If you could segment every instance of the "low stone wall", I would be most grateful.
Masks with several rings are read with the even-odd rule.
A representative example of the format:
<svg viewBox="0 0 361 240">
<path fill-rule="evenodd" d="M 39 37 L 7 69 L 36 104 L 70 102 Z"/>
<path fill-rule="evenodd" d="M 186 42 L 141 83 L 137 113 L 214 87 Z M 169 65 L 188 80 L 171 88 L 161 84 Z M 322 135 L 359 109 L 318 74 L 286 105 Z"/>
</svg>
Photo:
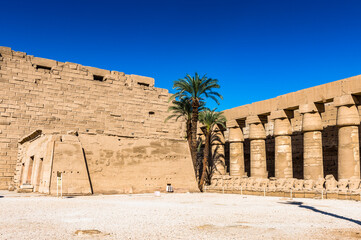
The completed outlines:
<svg viewBox="0 0 361 240">
<path fill-rule="evenodd" d="M 18 191 L 37 192 L 53 195 L 57 194 L 57 174 L 61 175 L 62 181 L 60 185 L 64 195 L 106 194 L 141 193 L 160 191 L 165 192 L 168 184 L 172 186 L 175 192 L 199 192 L 196 180 L 187 142 L 185 140 L 153 138 L 144 139 L 119 137 L 102 134 L 79 134 L 74 131 L 70 131 L 66 134 L 43 134 L 41 130 L 37 130 L 26 136 L 19 141 L 19 148 L 17 168 L 13 187 Z"/>
<path fill-rule="evenodd" d="M 215 176 L 212 180 L 212 184 L 205 187 L 205 191 L 210 192 L 214 192 L 233 193 L 249 195 L 273 196 L 293 198 L 293 197 L 300 198 L 312 198 L 335 199 L 360 200 L 361 194 L 361 179 L 342 180 L 336 181 L 332 175 L 327 175 L 325 179 L 322 178 L 316 181 L 314 180 L 306 180 L 291 178 L 282 178 L 278 179 L 274 178 L 267 179 L 263 178 L 255 178 L 227 176 Z"/>
</svg>

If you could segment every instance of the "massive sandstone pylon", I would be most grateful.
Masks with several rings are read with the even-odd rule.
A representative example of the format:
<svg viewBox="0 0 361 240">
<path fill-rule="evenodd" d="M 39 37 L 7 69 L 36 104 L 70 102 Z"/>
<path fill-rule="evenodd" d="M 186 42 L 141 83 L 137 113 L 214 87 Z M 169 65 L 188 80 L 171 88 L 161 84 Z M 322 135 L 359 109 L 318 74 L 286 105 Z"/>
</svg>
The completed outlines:
<svg viewBox="0 0 361 240">
<path fill-rule="evenodd" d="M 62 171 L 69 176 L 69 181 L 78 182 L 82 187 L 73 186 L 68 188 L 69 192 L 89 193 L 87 178 L 83 163 L 86 159 L 93 192 L 113 193 L 130 191 L 137 192 L 156 189 L 165 190 L 168 183 L 183 191 L 198 191 L 185 138 L 185 123 L 171 120 L 164 124 L 164 121 L 169 114 L 167 110 L 169 105 L 168 100 L 170 96 L 167 90 L 154 87 L 154 78 L 125 74 L 121 72 L 105 70 L 68 62 L 63 62 L 31 56 L 23 52 L 18 52 L 6 47 L 0 47 L 0 189 L 6 189 L 11 185 L 27 187 L 44 192 L 51 191 L 52 172 Z M 70 141 L 71 137 L 66 134 L 70 131 L 78 133 L 78 140 Z M 18 145 L 26 154 L 18 155 Z M 54 156 L 50 157 L 47 152 L 54 150 Z M 49 181 L 41 186 L 42 181 Z M 69 166 L 74 163 L 73 170 Z M 35 135 L 40 138 L 33 139 Z M 59 142 L 61 138 L 65 142 Z"/>
</svg>

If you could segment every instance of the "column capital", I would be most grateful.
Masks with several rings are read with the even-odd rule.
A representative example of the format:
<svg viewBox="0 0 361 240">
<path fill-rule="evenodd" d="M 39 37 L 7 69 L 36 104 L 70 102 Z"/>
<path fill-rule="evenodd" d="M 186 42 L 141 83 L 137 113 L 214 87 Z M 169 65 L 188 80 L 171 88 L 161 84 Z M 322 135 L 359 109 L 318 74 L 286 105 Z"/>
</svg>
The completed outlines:
<svg viewBox="0 0 361 240">
<path fill-rule="evenodd" d="M 360 125 L 360 116 L 357 108 L 356 105 L 342 105 L 337 108 L 337 118 L 336 122 L 337 126 L 341 127 L 344 126 L 356 126 Z"/>
<path fill-rule="evenodd" d="M 259 123 L 251 123 L 249 126 L 249 138 L 250 140 L 261 139 L 266 139 L 266 132 L 264 127 L 263 124 Z"/>
<path fill-rule="evenodd" d="M 334 98 L 334 105 L 335 107 L 348 106 L 355 105 L 356 103 L 356 102 L 352 95 L 348 94 L 346 95 L 344 95 L 337 97 Z"/>
<path fill-rule="evenodd" d="M 243 133 L 241 129 L 236 127 L 232 127 L 234 128 L 229 128 L 229 142 L 243 142 L 244 140 L 244 138 Z"/>
<path fill-rule="evenodd" d="M 239 127 L 239 126 L 236 120 L 234 119 L 230 120 L 229 119 L 226 123 L 226 127 L 229 128 L 234 128 Z"/>
<path fill-rule="evenodd" d="M 248 116 L 246 120 L 247 124 L 258 124 L 262 123 L 261 120 L 258 115 L 251 115 L 253 116 Z"/>
<path fill-rule="evenodd" d="M 285 110 L 278 110 L 271 112 L 270 119 L 272 120 L 279 119 L 283 119 L 288 118 L 287 114 L 286 114 Z"/>
<path fill-rule="evenodd" d="M 316 131 L 321 131 L 323 130 L 323 126 L 321 117 L 319 113 L 317 112 L 313 112 L 311 113 L 305 113 L 303 114 L 302 123 L 302 130 L 303 132 Z"/>
<path fill-rule="evenodd" d="M 292 134 L 292 128 L 290 120 L 287 118 L 278 118 L 274 120 L 274 135 L 275 137 L 280 136 L 287 136 Z"/>
<path fill-rule="evenodd" d="M 215 145 L 224 145 L 225 143 L 225 138 L 222 130 L 221 130 L 217 125 L 213 131 L 214 134 L 212 140 L 212 144 Z"/>
<path fill-rule="evenodd" d="M 299 105 L 299 112 L 302 114 L 309 113 L 313 113 L 318 112 L 318 111 L 317 107 L 315 103 L 310 103 L 308 104 L 303 104 Z"/>
</svg>

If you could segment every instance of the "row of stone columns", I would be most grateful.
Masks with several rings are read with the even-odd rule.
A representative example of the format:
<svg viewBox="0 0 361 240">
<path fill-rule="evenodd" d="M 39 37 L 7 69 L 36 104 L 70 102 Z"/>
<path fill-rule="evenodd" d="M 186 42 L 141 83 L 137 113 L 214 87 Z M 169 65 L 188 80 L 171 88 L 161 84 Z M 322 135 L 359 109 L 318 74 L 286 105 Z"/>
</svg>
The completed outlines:
<svg viewBox="0 0 361 240">
<path fill-rule="evenodd" d="M 334 104 L 337 108 L 338 144 L 338 179 L 360 179 L 359 131 L 360 119 L 359 112 L 351 95 L 346 95 L 334 99 Z M 316 103 L 299 105 L 299 110 L 302 115 L 303 147 L 304 173 L 304 179 L 309 179 L 316 180 L 323 177 L 323 161 L 322 134 L 323 126 L 321 116 Z M 293 178 L 292 155 L 292 145 L 291 140 L 292 128 L 289 116 L 285 110 L 278 110 L 270 114 L 270 119 L 274 121 L 275 151 L 275 178 Z M 259 116 L 247 116 L 247 122 L 249 126 L 251 177 L 262 178 L 268 178 L 266 162 L 266 143 L 265 145 L 266 134 L 265 129 Z M 244 158 L 244 137 L 242 132 L 237 124 L 230 124 L 229 133 L 230 155 L 230 175 L 235 176 L 245 175 Z"/>
</svg>

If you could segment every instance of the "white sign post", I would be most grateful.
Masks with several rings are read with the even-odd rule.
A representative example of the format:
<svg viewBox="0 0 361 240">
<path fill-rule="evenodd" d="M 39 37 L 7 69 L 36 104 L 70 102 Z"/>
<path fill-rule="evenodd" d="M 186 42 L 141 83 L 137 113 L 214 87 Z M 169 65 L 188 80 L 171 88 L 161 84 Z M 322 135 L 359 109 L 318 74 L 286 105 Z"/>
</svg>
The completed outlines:
<svg viewBox="0 0 361 240">
<path fill-rule="evenodd" d="M 62 198 L 62 172 L 59 172 L 58 170 L 57 175 L 57 198 L 59 195 L 59 187 L 60 189 L 60 193 Z"/>
</svg>

